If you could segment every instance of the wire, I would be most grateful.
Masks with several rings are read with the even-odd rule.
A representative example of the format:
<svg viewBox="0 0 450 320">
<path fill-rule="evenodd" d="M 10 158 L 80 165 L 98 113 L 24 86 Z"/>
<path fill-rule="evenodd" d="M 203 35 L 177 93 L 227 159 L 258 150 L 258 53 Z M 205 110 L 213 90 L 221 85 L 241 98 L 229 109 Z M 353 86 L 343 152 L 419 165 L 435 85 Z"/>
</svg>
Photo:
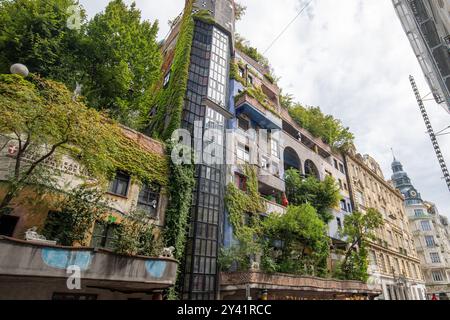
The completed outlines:
<svg viewBox="0 0 450 320">
<path fill-rule="evenodd" d="M 299 12 L 288 24 L 282 31 L 272 42 L 263 53 L 264 54 L 266 54 L 279 39 L 288 29 L 296 20 L 304 11 L 314 0 L 310 0 L 306 5 L 302 7 L 302 8 Z"/>
</svg>

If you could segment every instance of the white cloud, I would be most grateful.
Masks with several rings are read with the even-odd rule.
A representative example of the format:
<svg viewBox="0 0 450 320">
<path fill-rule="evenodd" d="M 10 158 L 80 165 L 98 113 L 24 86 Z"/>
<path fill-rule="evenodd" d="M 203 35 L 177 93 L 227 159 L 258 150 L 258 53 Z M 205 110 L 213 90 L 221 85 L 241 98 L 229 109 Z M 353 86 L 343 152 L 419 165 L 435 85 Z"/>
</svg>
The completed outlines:
<svg viewBox="0 0 450 320">
<path fill-rule="evenodd" d="M 450 197 L 423 122 L 408 79 L 409 74 L 414 75 L 423 96 L 429 91 L 417 61 L 396 15 L 390 0 L 314 0 L 310 8 L 306 10 L 267 53 L 277 75 L 282 77 L 279 85 L 287 92 L 293 93 L 299 101 L 309 105 L 318 105 L 326 112 L 338 117 L 356 134 L 359 151 L 371 155 L 380 162 L 387 178 L 391 175 L 390 164 L 392 160 L 390 149 L 394 147 L 397 157 L 401 160 L 414 183 L 425 199 L 436 202 L 442 214 L 450 215 Z M 240 0 L 247 8 L 247 13 L 237 26 L 238 32 L 263 52 L 272 41 L 305 4 L 306 0 L 280 0 L 274 1 Z M 144 18 L 152 20 L 160 19 L 160 37 L 164 37 L 168 30 L 167 21 L 180 13 L 185 0 L 151 1 L 137 0 L 137 6 L 142 10 Z M 449 125 L 450 116 L 433 102 L 428 102 L 427 107 L 432 121 L 437 131 Z M 94 1 L 80 0 L 90 15 L 102 9 L 108 1 Z M 450 136 L 440 138 L 443 153 L 450 163 Z"/>
</svg>

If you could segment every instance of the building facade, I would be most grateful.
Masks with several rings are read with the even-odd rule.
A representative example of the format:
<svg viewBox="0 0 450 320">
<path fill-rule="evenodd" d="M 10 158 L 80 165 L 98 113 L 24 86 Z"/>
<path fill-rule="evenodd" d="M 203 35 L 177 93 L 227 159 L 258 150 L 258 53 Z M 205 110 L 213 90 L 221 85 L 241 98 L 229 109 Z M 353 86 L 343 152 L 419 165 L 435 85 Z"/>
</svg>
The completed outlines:
<svg viewBox="0 0 450 320">
<path fill-rule="evenodd" d="M 393 0 L 394 7 L 416 55 L 437 103 L 441 104 L 450 113 L 450 2 L 441 0 Z"/>
<path fill-rule="evenodd" d="M 217 1 L 186 1 L 185 12 L 174 21 L 171 31 L 162 46 L 164 57 L 164 90 L 170 90 L 176 68 L 177 52 L 183 44 L 187 17 L 192 16 L 193 26 L 187 85 L 183 103 L 180 127 L 188 132 L 193 138 L 192 148 L 202 151 L 197 155 L 196 182 L 191 210 L 189 235 L 186 249 L 182 285 L 182 298 L 195 300 L 210 299 L 239 299 L 246 295 L 246 290 L 250 289 L 249 295 L 253 297 L 270 288 L 269 295 L 274 298 L 295 297 L 302 299 L 309 297 L 322 298 L 336 297 L 340 299 L 356 297 L 366 298 L 378 295 L 379 291 L 370 289 L 363 283 L 297 277 L 296 282 L 288 281 L 294 277 L 286 275 L 276 279 L 262 274 L 258 267 L 258 257 L 252 269 L 244 275 L 221 273 L 218 266 L 219 248 L 234 246 L 236 241 L 224 201 L 225 188 L 230 182 L 241 188 L 245 188 L 246 178 L 243 168 L 247 163 L 256 166 L 259 196 L 263 199 L 266 209 L 265 214 L 284 214 L 287 207 L 284 176 L 286 169 L 295 168 L 304 176 L 314 176 L 323 181 L 327 175 L 333 176 L 339 184 L 343 200 L 338 207 L 333 208 L 333 217 L 328 232 L 335 246 L 345 247 L 347 243 L 338 235 L 346 217 L 352 210 L 343 156 L 332 151 L 330 147 L 296 124 L 285 109 L 280 106 L 280 90 L 270 76 L 270 68 L 258 62 L 237 48 L 234 43 L 234 2 L 229 0 Z M 169 108 L 162 129 L 155 120 L 149 127 L 149 133 L 166 128 L 173 117 Z M 208 151 L 212 145 L 227 163 L 208 164 L 215 156 Z M 198 136 L 198 132 L 204 133 L 213 128 L 216 136 Z"/>
<path fill-rule="evenodd" d="M 73 190 L 91 179 L 80 164 L 71 157 L 65 155 L 59 160 L 55 157 L 48 158 L 43 165 L 55 174 L 55 190 L 47 190 L 44 196 L 37 194 L 33 186 L 26 186 L 12 202 L 9 213 L 0 216 L 0 299 L 63 300 L 160 300 L 163 296 L 163 292 L 175 284 L 179 262 L 170 257 L 148 257 L 116 254 L 115 248 L 117 240 L 116 230 L 127 216 L 136 208 L 145 212 L 147 218 L 146 222 L 155 226 L 156 238 L 164 226 L 167 201 L 165 186 L 156 187 L 141 183 L 124 172 L 118 172 L 111 182 L 103 200 L 107 203 L 106 215 L 100 217 L 88 228 L 83 241 L 86 245 L 76 242 L 68 246 L 62 246 L 58 239 L 58 233 L 65 231 L 58 228 L 65 214 L 60 207 L 59 197 L 66 192 Z M 15 141 L 11 140 L 0 152 L 0 199 L 5 195 L 9 176 L 14 169 L 18 149 Z M 165 156 L 165 147 L 161 143 L 123 126 L 122 131 L 124 137 L 133 141 L 144 152 Z M 70 276 L 79 269 L 79 285 L 70 286 Z M 25 164 L 30 158 L 26 155 L 21 159 Z M 46 238 L 42 236 L 42 230 L 48 230 Z"/>
<path fill-rule="evenodd" d="M 404 207 L 402 194 L 386 181 L 378 163 L 368 155 L 363 156 L 353 150 L 346 155 L 346 161 L 350 183 L 351 193 L 355 210 L 364 212 L 370 208 L 377 209 L 383 216 L 385 225 L 376 232 L 377 240 L 369 242 L 369 253 L 370 263 L 369 267 L 370 283 L 376 286 L 381 286 L 383 294 L 377 299 L 392 300 L 422 300 L 426 299 L 425 282 L 420 267 L 420 261 L 417 254 L 407 216 Z"/>
<path fill-rule="evenodd" d="M 404 170 L 402 164 L 395 159 L 391 166 L 393 170 L 392 181 L 396 188 L 404 195 L 406 211 L 410 224 L 410 228 L 414 238 L 414 243 L 420 259 L 423 273 L 424 274 L 429 298 L 435 295 L 441 299 L 448 299 L 450 288 L 450 244 L 448 219 L 440 214 L 434 204 L 423 200 L 419 192 L 413 185 L 408 175 Z"/>
</svg>

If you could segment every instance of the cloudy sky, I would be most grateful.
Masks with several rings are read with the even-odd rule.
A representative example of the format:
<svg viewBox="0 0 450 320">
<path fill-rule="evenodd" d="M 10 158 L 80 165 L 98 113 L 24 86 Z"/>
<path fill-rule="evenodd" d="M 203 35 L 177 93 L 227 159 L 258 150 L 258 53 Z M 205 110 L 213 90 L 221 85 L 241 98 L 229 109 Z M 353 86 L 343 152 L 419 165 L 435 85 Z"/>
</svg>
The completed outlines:
<svg viewBox="0 0 450 320">
<path fill-rule="evenodd" d="M 393 159 L 390 148 L 394 148 L 397 157 L 403 164 L 423 198 L 436 203 L 441 213 L 450 216 L 450 196 L 435 155 L 408 79 L 410 74 L 414 75 L 424 97 L 429 91 L 417 61 L 394 10 L 391 0 L 313 0 L 312 4 L 291 26 L 266 54 L 277 75 L 281 77 L 280 84 L 284 91 L 291 93 L 302 103 L 321 107 L 324 112 L 332 114 L 339 119 L 355 133 L 359 152 L 372 155 L 381 165 L 388 179 L 391 175 L 390 165 Z M 274 1 L 240 0 L 247 8 L 247 14 L 237 26 L 238 31 L 263 53 L 289 21 L 294 18 L 308 0 L 280 0 Z M 136 0 L 137 7 L 141 9 L 144 19 L 160 21 L 160 37 L 164 38 L 168 31 L 167 21 L 181 13 L 185 0 Z M 428 111 L 436 132 L 450 125 L 450 115 L 434 102 L 426 102 Z M 109 0 L 80 0 L 90 17 L 103 9 Z M 450 165 L 450 135 L 440 137 L 441 148 Z"/>
</svg>

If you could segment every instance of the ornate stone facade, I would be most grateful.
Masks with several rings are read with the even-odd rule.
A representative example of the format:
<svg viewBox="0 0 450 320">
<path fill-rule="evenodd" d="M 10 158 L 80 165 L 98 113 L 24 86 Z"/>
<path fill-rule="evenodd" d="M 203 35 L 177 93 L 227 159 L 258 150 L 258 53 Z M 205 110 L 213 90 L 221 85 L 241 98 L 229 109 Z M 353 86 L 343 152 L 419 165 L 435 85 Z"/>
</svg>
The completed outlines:
<svg viewBox="0 0 450 320">
<path fill-rule="evenodd" d="M 353 149 L 346 157 L 347 168 L 351 193 L 355 210 L 364 212 L 370 208 L 378 210 L 383 216 L 385 223 L 383 227 L 377 231 L 377 239 L 371 242 L 369 248 L 370 266 L 369 264 L 370 284 L 377 286 L 381 286 L 383 293 L 378 299 L 393 300 L 424 300 L 426 295 L 423 275 L 420 268 L 420 264 L 409 227 L 408 219 L 404 207 L 402 194 L 386 181 L 379 165 L 371 156 L 358 154 Z"/>
</svg>

